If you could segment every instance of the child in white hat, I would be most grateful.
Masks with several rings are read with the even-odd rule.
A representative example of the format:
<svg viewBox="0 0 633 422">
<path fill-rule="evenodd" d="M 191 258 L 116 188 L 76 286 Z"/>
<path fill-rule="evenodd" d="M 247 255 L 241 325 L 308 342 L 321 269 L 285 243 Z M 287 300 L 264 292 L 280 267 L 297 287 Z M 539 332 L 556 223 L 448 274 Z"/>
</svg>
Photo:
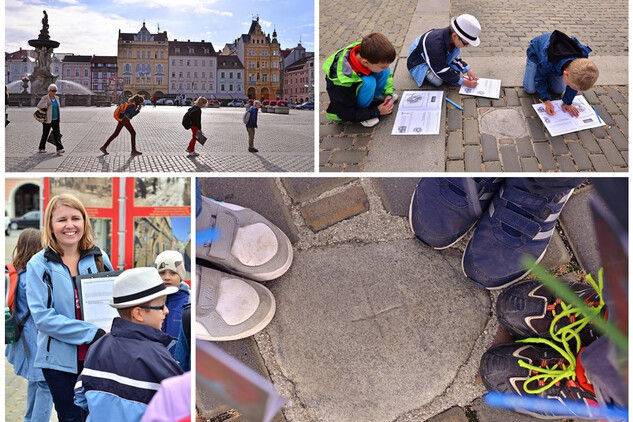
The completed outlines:
<svg viewBox="0 0 633 422">
<path fill-rule="evenodd" d="M 167 250 L 158 255 L 154 264 L 166 286 L 178 288 L 177 292 L 167 297 L 167 305 L 170 311 L 166 317 L 162 325 L 162 331 L 173 337 L 178 338 L 182 322 L 182 317 L 183 307 L 189 302 L 190 292 L 189 286 L 182 280 L 185 278 L 186 270 L 184 264 L 184 258 L 180 252 L 173 250 Z M 175 344 L 169 349 L 172 356 L 175 354 Z"/>
<path fill-rule="evenodd" d="M 89 412 L 87 421 L 113 422 L 130 421 L 139 421 L 148 404 L 158 389 L 161 381 L 166 378 L 182 374 L 182 370 L 170 354 L 167 348 L 174 339 L 161 331 L 162 324 L 169 311 L 166 305 L 167 296 L 179 291 L 176 287 L 166 286 L 155 268 L 144 267 L 126 270 L 115 279 L 112 299 L 109 305 L 117 309 L 119 316 L 113 320 L 111 331 L 93 344 L 89 350 L 82 370 L 75 386 L 75 404 Z"/>
<path fill-rule="evenodd" d="M 463 14 L 457 17 L 452 18 L 449 26 L 441 29 L 431 29 L 417 38 L 410 47 L 407 59 L 407 68 L 419 87 L 426 79 L 432 86 L 439 87 L 445 82 L 449 84 L 462 85 L 472 88 L 478 86 L 477 78 L 466 62 L 458 57 L 461 50 L 469 45 L 476 47 L 480 44 L 479 36 L 481 29 L 479 22 L 473 15 Z"/>
</svg>

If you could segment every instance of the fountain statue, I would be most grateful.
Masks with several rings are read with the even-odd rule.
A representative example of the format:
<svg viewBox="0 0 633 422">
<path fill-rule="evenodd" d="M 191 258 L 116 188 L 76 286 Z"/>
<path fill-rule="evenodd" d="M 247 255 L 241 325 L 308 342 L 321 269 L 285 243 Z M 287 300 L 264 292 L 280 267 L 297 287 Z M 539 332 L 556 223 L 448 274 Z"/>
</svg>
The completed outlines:
<svg viewBox="0 0 633 422">
<path fill-rule="evenodd" d="M 59 47 L 60 43 L 51 39 L 48 31 L 49 27 L 47 14 L 44 10 L 44 17 L 42 20 L 42 28 L 37 39 L 29 40 L 28 44 L 36 49 L 36 65 L 32 74 L 28 77 L 31 82 L 31 93 L 38 96 L 45 95 L 50 84 L 54 83 L 60 75 L 53 75 L 50 71 L 53 49 Z"/>
</svg>

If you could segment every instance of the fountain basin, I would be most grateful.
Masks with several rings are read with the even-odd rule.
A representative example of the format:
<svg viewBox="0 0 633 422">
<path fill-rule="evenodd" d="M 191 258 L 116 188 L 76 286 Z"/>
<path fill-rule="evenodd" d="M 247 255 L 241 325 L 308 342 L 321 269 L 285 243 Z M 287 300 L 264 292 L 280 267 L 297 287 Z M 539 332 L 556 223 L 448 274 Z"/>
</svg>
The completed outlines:
<svg viewBox="0 0 633 422">
<path fill-rule="evenodd" d="M 55 48 L 59 47 L 60 43 L 56 41 L 52 40 L 38 39 L 33 39 L 28 41 L 29 45 L 36 48 L 41 47 Z"/>
</svg>

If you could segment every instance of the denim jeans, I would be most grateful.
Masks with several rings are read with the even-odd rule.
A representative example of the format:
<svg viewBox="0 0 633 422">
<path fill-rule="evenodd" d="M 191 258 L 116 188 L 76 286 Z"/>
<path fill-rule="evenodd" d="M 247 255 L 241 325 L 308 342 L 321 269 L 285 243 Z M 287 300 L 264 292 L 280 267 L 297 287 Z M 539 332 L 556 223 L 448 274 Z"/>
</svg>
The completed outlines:
<svg viewBox="0 0 633 422">
<path fill-rule="evenodd" d="M 437 87 L 441 86 L 444 82 L 441 78 L 435 75 L 435 73 L 429 69 L 426 75 L 425 80 L 429 82 L 432 86 Z"/>
<path fill-rule="evenodd" d="M 53 401 L 49 387 L 46 381 L 29 381 L 27 385 L 27 402 L 26 413 L 24 417 L 24 422 L 49 422 L 52 411 Z"/>
<path fill-rule="evenodd" d="M 85 419 L 84 410 L 74 404 L 74 387 L 78 377 L 78 374 L 43 368 L 42 371 L 49 387 L 58 417 L 59 422 L 83 422 Z M 83 368 L 83 362 L 79 362 L 78 372 L 80 373 Z"/>
<path fill-rule="evenodd" d="M 381 96 L 385 87 L 391 71 L 389 68 L 378 73 L 371 73 L 368 75 L 362 77 L 363 83 L 358 90 L 357 95 L 357 107 L 360 109 L 364 109 L 369 107 L 374 98 Z"/>
<path fill-rule="evenodd" d="M 536 93 L 536 85 L 535 80 L 537 69 L 537 64 L 529 59 L 527 59 L 525 72 L 523 82 L 523 86 L 526 93 L 531 94 Z M 550 91 L 556 94 L 563 94 L 565 90 L 566 86 L 561 75 L 557 75 L 552 73 L 548 76 L 547 81 L 548 87 Z"/>
</svg>

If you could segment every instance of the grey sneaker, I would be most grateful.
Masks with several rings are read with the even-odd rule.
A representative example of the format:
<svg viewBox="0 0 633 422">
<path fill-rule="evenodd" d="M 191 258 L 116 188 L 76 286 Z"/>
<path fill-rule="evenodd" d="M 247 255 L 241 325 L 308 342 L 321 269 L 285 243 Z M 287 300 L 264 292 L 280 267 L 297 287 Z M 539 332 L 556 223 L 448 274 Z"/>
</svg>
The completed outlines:
<svg viewBox="0 0 633 422">
<path fill-rule="evenodd" d="M 217 202 L 202 196 L 201 205 L 201 211 L 196 220 L 196 227 L 198 232 L 213 228 L 220 238 L 196 245 L 196 258 L 205 260 L 229 272 L 258 281 L 265 281 L 277 278 L 284 274 L 290 267 L 293 257 L 292 246 L 287 236 L 276 226 L 259 214 L 249 209 L 232 204 Z"/>
<path fill-rule="evenodd" d="M 199 153 L 198 153 L 194 151 L 190 152 L 189 151 L 188 157 L 195 157 L 199 156 Z"/>
<path fill-rule="evenodd" d="M 197 278 L 196 321 L 196 338 L 211 341 L 226 341 L 242 339 L 253 335 L 265 328 L 273 318 L 276 308 L 274 296 L 267 288 L 255 282 L 234 276 L 209 268 L 197 266 L 196 271 Z"/>
<path fill-rule="evenodd" d="M 365 127 L 371 127 L 376 126 L 379 122 L 379 118 L 375 117 L 364 121 L 359 122 Z"/>
</svg>

